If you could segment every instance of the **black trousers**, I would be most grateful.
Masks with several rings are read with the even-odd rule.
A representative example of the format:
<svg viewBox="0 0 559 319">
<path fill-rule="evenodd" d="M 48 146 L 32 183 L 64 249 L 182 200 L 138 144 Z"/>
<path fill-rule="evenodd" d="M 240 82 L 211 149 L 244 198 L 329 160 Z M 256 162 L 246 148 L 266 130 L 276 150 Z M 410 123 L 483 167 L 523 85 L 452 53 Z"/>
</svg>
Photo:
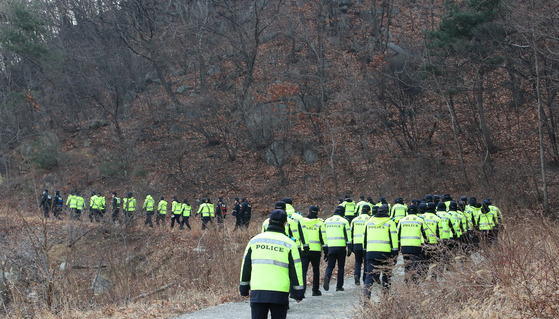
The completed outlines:
<svg viewBox="0 0 559 319">
<path fill-rule="evenodd" d="M 79 209 L 75 208 L 74 211 L 74 218 L 77 220 L 81 220 L 81 215 L 82 211 Z"/>
<path fill-rule="evenodd" d="M 367 274 L 365 282 L 365 296 L 370 298 L 372 284 L 375 282 L 382 285 L 383 288 L 388 289 L 392 275 L 393 258 L 389 258 L 387 259 L 380 260 L 376 259 L 367 259 Z"/>
<path fill-rule="evenodd" d="M 320 273 L 320 267 L 321 251 L 310 251 L 305 257 L 301 257 L 303 273 L 303 280 L 306 293 L 306 281 L 309 265 L 312 264 L 313 272 L 313 284 L 312 291 L 315 292 L 319 291 Z"/>
<path fill-rule="evenodd" d="M 102 216 L 99 210 L 97 209 L 90 209 L 89 216 L 90 222 L 93 222 L 94 218 L 96 222 L 100 222 L 102 220 Z"/>
<path fill-rule="evenodd" d="M 190 231 L 191 229 L 191 227 L 189 223 L 189 217 L 185 216 L 183 216 L 182 219 L 180 227 L 181 229 L 185 229 L 184 228 L 185 223 L 186 225 Z"/>
<path fill-rule="evenodd" d="M 336 288 L 338 289 L 343 287 L 344 281 L 344 271 L 346 256 L 345 250 L 340 252 L 334 253 L 328 255 L 328 264 L 326 269 L 325 276 L 331 278 L 332 276 L 333 270 L 337 262 L 338 266 L 337 279 L 337 283 Z"/>
<path fill-rule="evenodd" d="M 422 265 L 423 259 L 423 254 L 403 254 L 404 263 L 405 279 L 406 282 L 410 280 L 414 282 L 420 281 L 418 280 L 423 277 Z"/>
<path fill-rule="evenodd" d="M 361 278 L 361 274 L 362 274 L 363 274 L 362 278 L 363 282 L 365 281 L 366 277 L 366 263 L 364 266 L 364 253 L 366 253 L 362 250 L 355 250 L 354 253 L 355 257 L 354 272 L 354 277 Z M 363 268 L 363 272 L 362 273 L 361 272 L 362 267 Z"/>
<path fill-rule="evenodd" d="M 115 223 L 118 221 L 120 223 L 121 223 L 119 215 L 119 209 L 114 209 L 112 212 L 112 222 Z"/>
<path fill-rule="evenodd" d="M 49 218 L 50 217 L 49 214 L 49 208 L 45 203 L 44 208 L 44 216 L 45 218 Z"/>
<path fill-rule="evenodd" d="M 159 227 L 160 223 L 160 220 L 162 224 L 165 225 L 165 218 L 166 214 L 164 214 L 158 213 L 156 217 L 156 223 Z"/>
<path fill-rule="evenodd" d="M 60 219 L 59 214 L 62 210 L 62 207 L 60 206 L 54 206 L 53 209 L 53 214 L 55 218 Z"/>
<path fill-rule="evenodd" d="M 152 211 L 148 211 L 150 212 L 146 212 L 146 219 L 144 225 L 150 224 L 148 225 L 151 227 L 153 227 L 152 216 L 153 218 L 154 212 Z"/>
<path fill-rule="evenodd" d="M 235 228 L 233 229 L 236 229 L 242 226 L 243 226 L 243 216 L 242 216 L 237 212 L 235 216 L 236 218 Z"/>
<path fill-rule="evenodd" d="M 288 304 L 284 304 L 262 303 L 251 303 L 251 311 L 252 319 L 268 319 L 268 312 L 272 313 L 271 314 L 271 319 L 285 319 L 287 315 Z"/>
<path fill-rule="evenodd" d="M 211 221 L 211 218 L 209 217 L 202 217 L 202 230 L 206 229 L 208 228 L 207 223 Z"/>
<path fill-rule="evenodd" d="M 175 223 L 177 223 L 178 226 L 180 223 L 180 216 L 182 215 L 178 214 L 173 214 L 171 217 L 171 228 L 173 228 Z"/>
</svg>

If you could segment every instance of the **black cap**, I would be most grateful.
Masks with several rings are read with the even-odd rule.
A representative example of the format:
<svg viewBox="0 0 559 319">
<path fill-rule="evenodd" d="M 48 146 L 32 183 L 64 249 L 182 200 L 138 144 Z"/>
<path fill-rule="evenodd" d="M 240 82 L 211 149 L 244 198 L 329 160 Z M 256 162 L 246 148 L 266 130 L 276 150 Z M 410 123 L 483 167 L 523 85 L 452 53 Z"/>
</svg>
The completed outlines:
<svg viewBox="0 0 559 319">
<path fill-rule="evenodd" d="M 408 214 L 410 214 L 414 215 L 418 213 L 418 207 L 415 205 L 413 204 L 408 206 Z"/>
<path fill-rule="evenodd" d="M 445 201 L 451 201 L 452 199 L 452 198 L 450 194 L 445 194 L 442 196 L 442 200 Z"/>
<path fill-rule="evenodd" d="M 439 202 L 437 205 L 437 211 L 446 211 L 446 204 L 442 202 Z"/>
<path fill-rule="evenodd" d="M 369 205 L 363 205 L 362 208 L 362 213 L 366 214 L 370 212 L 371 209 Z"/>
<path fill-rule="evenodd" d="M 400 197 L 399 197 L 395 199 L 395 203 L 399 204 L 403 204 L 403 199 Z"/>
<path fill-rule="evenodd" d="M 456 211 L 457 209 L 457 202 L 455 201 L 451 201 L 449 205 L 449 210 L 452 211 Z"/>
<path fill-rule="evenodd" d="M 425 198 L 426 202 L 429 202 L 433 200 L 433 196 L 430 194 L 426 195 Z"/>
<path fill-rule="evenodd" d="M 278 201 L 277 203 L 276 201 L 274 208 L 277 209 L 285 210 L 286 208 L 286 203 L 282 201 Z"/>
<path fill-rule="evenodd" d="M 293 204 L 292 199 L 293 198 L 287 197 L 281 200 L 284 202 L 284 203 L 292 205 Z"/>
<path fill-rule="evenodd" d="M 388 215 L 388 210 L 389 212 L 388 205 L 386 204 L 384 204 L 380 206 L 377 211 L 376 215 L 382 215 L 380 216 Z"/>
<path fill-rule="evenodd" d="M 487 204 L 488 206 L 493 204 L 492 203 L 492 202 L 491 198 L 488 198 L 484 200 L 484 204 L 485 202 L 489 203 Z"/>
<path fill-rule="evenodd" d="M 314 205 L 311 205 L 309 208 L 309 212 L 314 213 L 316 213 L 316 215 L 319 211 L 319 207 Z"/>
<path fill-rule="evenodd" d="M 419 213 L 421 213 L 425 212 L 427 208 L 427 204 L 425 202 L 421 202 L 418 207 Z"/>
<path fill-rule="evenodd" d="M 45 190 L 43 191 L 48 193 L 48 189 L 43 189 Z"/>
<path fill-rule="evenodd" d="M 284 210 L 278 209 L 274 209 L 270 214 L 269 224 L 271 225 L 282 226 L 286 223 L 287 219 L 287 214 Z"/>
<path fill-rule="evenodd" d="M 234 198 L 235 201 L 239 201 L 239 198 L 237 197 Z"/>
<path fill-rule="evenodd" d="M 461 196 L 460 199 L 461 201 L 466 202 L 468 201 L 468 197 L 466 196 Z"/>
<path fill-rule="evenodd" d="M 337 206 L 334 212 L 334 215 L 339 215 L 341 216 L 345 214 L 345 208 L 343 206 L 339 205 L 340 206 Z"/>
<path fill-rule="evenodd" d="M 245 202 L 246 200 L 247 202 L 247 198 L 245 197 L 243 197 L 241 201 Z"/>
<path fill-rule="evenodd" d="M 116 196 L 118 194 L 116 192 L 112 192 L 112 194 Z"/>
<path fill-rule="evenodd" d="M 372 209 L 372 213 L 373 215 L 377 213 L 378 209 L 379 206 L 374 205 Z"/>
<path fill-rule="evenodd" d="M 370 195 L 368 198 L 367 196 L 367 201 L 371 203 L 373 202 L 373 199 Z"/>
<path fill-rule="evenodd" d="M 433 202 L 430 202 L 426 203 L 427 207 L 427 211 L 432 212 L 434 212 L 436 207 L 435 208 L 435 203 Z"/>
<path fill-rule="evenodd" d="M 55 192 L 56 195 L 60 195 L 60 193 L 58 190 L 56 191 Z"/>
</svg>

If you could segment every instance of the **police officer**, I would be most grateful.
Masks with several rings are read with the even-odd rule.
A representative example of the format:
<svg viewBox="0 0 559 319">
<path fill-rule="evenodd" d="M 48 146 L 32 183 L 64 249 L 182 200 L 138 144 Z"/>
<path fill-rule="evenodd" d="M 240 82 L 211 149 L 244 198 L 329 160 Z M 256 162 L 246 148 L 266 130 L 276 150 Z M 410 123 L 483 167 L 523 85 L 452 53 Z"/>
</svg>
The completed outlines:
<svg viewBox="0 0 559 319">
<path fill-rule="evenodd" d="M 81 220 L 81 215 L 85 208 L 85 200 L 80 194 L 80 192 L 76 191 L 75 197 L 76 201 L 76 206 L 75 215 L 77 220 Z"/>
<path fill-rule="evenodd" d="M 423 254 L 424 265 L 425 269 L 422 270 L 423 274 L 427 274 L 427 270 L 430 268 L 430 264 L 434 264 L 438 262 L 441 250 L 442 239 L 441 239 L 443 231 L 441 219 L 435 213 L 435 205 L 433 201 L 419 204 L 419 212 L 425 212 L 421 215 L 424 221 L 424 227 L 426 235 L 426 241 L 427 245 L 424 247 Z M 433 275 L 436 276 L 436 271 Z"/>
<path fill-rule="evenodd" d="M 97 193 L 94 191 L 93 191 L 90 198 L 89 206 L 89 219 L 92 224 L 94 220 L 95 219 L 98 223 L 99 221 L 99 215 L 98 208 Z"/>
<path fill-rule="evenodd" d="M 144 223 L 144 225 L 148 225 L 149 223 L 149 227 L 153 228 L 153 225 L 152 218 L 154 214 L 155 205 L 155 201 L 151 195 L 147 193 L 143 204 L 143 209 L 145 210 L 146 214 L 146 219 Z"/>
<path fill-rule="evenodd" d="M 216 213 L 215 211 L 217 222 L 220 226 L 221 227 L 223 227 L 223 219 L 225 218 L 227 211 L 227 207 L 222 197 L 218 197 L 218 200 L 216 204 Z"/>
<path fill-rule="evenodd" d="M 489 207 L 491 202 L 487 200 L 484 200 L 481 208 L 477 214 L 475 218 L 475 225 L 477 225 L 477 229 L 479 236 L 481 242 L 486 242 L 489 240 L 495 240 L 494 231 L 493 231 L 496 225 L 495 221 L 495 217 L 491 211 Z"/>
<path fill-rule="evenodd" d="M 363 264 L 364 258 L 363 242 L 364 236 L 364 230 L 367 222 L 371 216 L 370 206 L 367 204 L 362 207 L 362 213 L 357 217 L 353 219 L 351 223 L 351 227 L 352 249 L 355 256 L 354 273 L 354 279 L 356 285 L 360 285 L 361 281 L 361 269 Z M 366 264 L 363 268 L 363 283 L 366 278 L 367 269 L 366 271 Z"/>
<path fill-rule="evenodd" d="M 242 198 L 241 204 L 240 207 L 240 212 L 239 212 L 242 217 L 242 225 L 246 228 L 248 228 L 250 222 L 251 216 L 252 205 L 250 203 L 247 198 Z"/>
<path fill-rule="evenodd" d="M 111 217 L 113 225 L 114 224 L 116 224 L 117 220 L 120 224 L 123 222 L 121 222 L 119 214 L 120 210 L 121 199 L 118 197 L 116 192 L 112 192 L 112 215 Z"/>
<path fill-rule="evenodd" d="M 403 200 L 401 197 L 397 197 L 399 198 L 396 198 L 394 202 L 395 202 L 394 206 L 391 208 L 391 212 L 390 214 L 391 218 L 393 218 L 396 223 L 398 223 L 400 219 L 406 216 L 407 216 L 407 211 L 408 209 Z"/>
<path fill-rule="evenodd" d="M 292 204 L 292 199 L 289 196 L 281 201 L 285 204 L 285 209 L 288 216 L 288 221 L 290 232 L 290 236 L 294 237 L 296 242 L 300 247 L 300 254 L 303 250 L 308 251 L 309 247 L 307 230 L 302 215 L 296 212 Z"/>
<path fill-rule="evenodd" d="M 356 215 L 358 215 L 362 214 L 362 208 L 365 204 L 366 205 L 368 206 L 369 204 L 366 200 L 365 202 L 365 197 L 362 195 L 359 196 L 360 200 L 356 205 Z M 370 210 L 369 211 L 370 213 Z"/>
<path fill-rule="evenodd" d="M 349 257 L 352 251 L 349 222 L 344 217 L 344 207 L 340 205 L 335 210 L 333 216 L 326 219 L 322 231 L 322 237 L 324 241 L 323 250 L 324 248 L 325 259 L 328 263 L 325 273 L 323 288 L 327 291 L 329 290 L 329 286 L 334 267 L 338 264 L 338 270 L 336 291 L 344 291 L 343 285 L 344 283 L 344 271 L 346 255 Z"/>
<path fill-rule="evenodd" d="M 400 220 L 398 224 L 398 236 L 400 249 L 404 260 L 405 281 L 411 280 L 416 282 L 420 277 L 420 270 L 423 252 L 422 251 L 422 247 L 425 241 L 426 236 L 424 226 L 424 222 L 422 218 L 418 216 L 418 207 L 414 205 L 410 205 L 407 210 L 408 215 Z"/>
<path fill-rule="evenodd" d="M 364 292 L 366 298 L 370 298 L 371 288 L 373 281 L 382 286 L 385 293 L 389 287 L 392 273 L 393 260 L 398 256 L 398 240 L 396 224 L 389 216 L 389 208 L 387 204 L 383 204 L 378 209 L 376 214 L 370 218 L 366 225 L 364 233 L 364 240 L 363 247 L 366 252 L 367 268 L 367 276 L 365 282 L 365 288 Z"/>
<path fill-rule="evenodd" d="M 232 211 L 232 215 L 236 218 L 236 221 L 234 229 L 235 230 L 242 226 L 243 217 L 240 215 L 241 205 L 238 197 L 235 197 L 234 200 L 234 206 Z"/>
<path fill-rule="evenodd" d="M 173 228 L 175 223 L 180 224 L 180 217 L 182 213 L 182 205 L 175 195 L 173 198 L 171 210 L 172 210 L 171 225 L 171 229 Z"/>
<path fill-rule="evenodd" d="M 167 201 L 164 200 L 164 196 L 161 196 L 157 206 L 157 210 L 158 214 L 157 213 L 156 222 L 157 226 L 160 226 L 160 220 L 163 227 L 165 224 L 165 219 L 167 212 L 167 208 L 168 204 Z"/>
<path fill-rule="evenodd" d="M 125 216 L 125 223 L 130 226 L 133 225 L 134 219 L 134 215 L 136 208 L 136 200 L 133 196 L 132 192 L 127 193 L 127 197 L 123 199 L 123 209 Z"/>
<path fill-rule="evenodd" d="M 52 199 L 51 195 L 48 194 L 48 189 L 44 189 L 39 207 L 42 207 L 44 212 L 44 216 L 45 218 L 49 218 L 49 211 L 51 210 L 52 204 Z"/>
<path fill-rule="evenodd" d="M 301 257 L 303 270 L 303 282 L 306 290 L 306 281 L 309 264 L 312 264 L 313 272 L 313 279 L 312 296 L 321 296 L 322 294 L 319 289 L 320 273 L 320 262 L 322 250 L 322 246 L 325 242 L 322 238 L 322 228 L 324 224 L 324 221 L 318 217 L 319 208 L 314 205 L 309 207 L 307 216 L 303 220 L 304 225 L 306 226 L 309 246 L 309 251 L 304 250 Z"/>
<path fill-rule="evenodd" d="M 192 209 L 189 203 L 188 204 L 188 199 L 185 198 L 183 201 L 182 206 L 182 218 L 180 226 L 180 229 L 184 229 L 184 225 L 186 225 L 187 226 L 190 231 L 191 229 L 191 227 L 189 223 L 189 217 L 190 219 Z"/>
<path fill-rule="evenodd" d="M 72 219 L 76 219 L 76 215 L 77 199 L 76 194 L 75 196 L 74 191 L 70 191 L 70 193 L 68 197 L 66 202 L 66 206 L 68 206 L 70 210 L 70 213 L 69 213 Z"/>
<path fill-rule="evenodd" d="M 348 221 L 350 223 L 356 215 L 356 203 L 351 199 L 350 195 L 345 195 L 344 201 L 342 202 L 341 206 L 345 207 L 344 208 L 344 216 Z"/>
<path fill-rule="evenodd" d="M 284 228 L 287 221 L 287 215 L 285 211 L 277 209 L 270 213 L 270 223 L 266 232 L 257 235 L 251 239 L 245 250 L 241 270 L 239 291 L 242 296 L 248 296 L 250 290 L 251 314 L 253 319 L 265 319 L 270 311 L 272 318 L 281 319 L 286 318 L 288 308 L 290 288 L 292 297 L 299 303 L 304 297 L 302 267 L 298 248 L 294 241 L 286 236 Z"/>
<path fill-rule="evenodd" d="M 203 198 L 205 199 L 202 199 L 202 203 L 199 207 L 199 210 L 197 211 L 197 215 L 200 215 L 202 220 L 202 230 L 206 229 L 209 227 L 207 225 L 209 221 L 210 223 L 211 217 L 211 207 L 209 203 L 207 202 L 207 198 Z"/>
<path fill-rule="evenodd" d="M 60 216 L 59 215 L 62 210 L 63 204 L 63 197 L 61 196 L 59 191 L 58 190 L 55 192 L 55 196 L 53 202 L 53 214 L 56 219 L 61 220 Z"/>
<path fill-rule="evenodd" d="M 99 192 L 97 193 L 98 209 L 100 219 L 104 221 L 104 216 L 106 208 L 106 197 Z"/>
</svg>

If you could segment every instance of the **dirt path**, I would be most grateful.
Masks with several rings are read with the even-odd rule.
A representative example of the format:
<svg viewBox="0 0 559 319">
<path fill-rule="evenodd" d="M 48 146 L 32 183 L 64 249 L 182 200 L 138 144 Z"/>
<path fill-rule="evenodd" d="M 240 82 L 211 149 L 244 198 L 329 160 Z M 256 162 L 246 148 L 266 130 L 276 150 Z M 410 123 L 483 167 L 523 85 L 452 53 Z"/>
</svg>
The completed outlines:
<svg viewBox="0 0 559 319">
<path fill-rule="evenodd" d="M 311 296 L 310 290 L 307 290 L 307 297 L 299 303 L 290 300 L 290 308 L 288 312 L 288 318 L 347 318 L 351 317 L 355 309 L 359 306 L 362 289 L 354 284 L 352 278 L 347 278 L 344 284 L 344 292 L 335 292 L 335 279 L 331 284 L 331 289 L 327 292 L 322 290 L 323 295 L 316 297 Z M 178 317 L 176 319 L 191 319 L 206 318 L 219 319 L 242 318 L 250 318 L 250 304 L 248 299 L 244 301 L 227 303 L 205 309 Z"/>
<path fill-rule="evenodd" d="M 352 277 L 345 279 L 344 286 L 345 291 L 341 292 L 335 292 L 336 283 L 335 278 L 330 284 L 330 291 L 324 291 L 321 285 L 322 296 L 316 297 L 311 296 L 311 290 L 307 289 L 306 298 L 298 304 L 291 300 L 287 318 L 293 319 L 324 318 L 349 318 L 353 317 L 354 312 L 361 307 L 363 290 L 363 286 L 356 286 Z M 177 317 L 177 319 L 199 319 L 206 318 L 219 319 L 242 318 L 250 318 L 250 304 L 248 299 L 243 301 L 227 303 L 205 309 Z M 400 255 L 394 275 L 395 279 L 403 275 L 403 260 Z M 375 293 L 379 287 L 374 286 L 372 297 L 372 301 L 379 301 Z"/>
</svg>

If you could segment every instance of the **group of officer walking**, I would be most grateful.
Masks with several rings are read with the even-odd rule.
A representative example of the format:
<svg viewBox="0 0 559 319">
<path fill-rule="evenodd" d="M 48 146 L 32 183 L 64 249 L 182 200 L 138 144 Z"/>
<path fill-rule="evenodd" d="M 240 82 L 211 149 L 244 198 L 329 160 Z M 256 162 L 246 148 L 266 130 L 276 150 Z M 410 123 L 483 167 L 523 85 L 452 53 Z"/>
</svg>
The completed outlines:
<svg viewBox="0 0 559 319">
<path fill-rule="evenodd" d="M 245 249 L 240 278 L 240 292 L 242 296 L 251 295 L 252 318 L 266 318 L 269 310 L 274 318 L 286 318 L 289 296 L 299 302 L 305 297 L 307 272 L 311 264 L 313 269 L 312 296 L 320 296 L 320 261 L 322 254 L 327 265 L 323 280 L 323 289 L 329 291 L 334 267 L 338 267 L 336 285 L 336 291 L 343 291 L 345 261 L 353 252 L 355 256 L 354 277 L 356 286 L 364 282 L 364 298 L 370 298 L 373 281 L 379 284 L 384 292 L 389 290 L 393 268 L 396 264 L 399 253 L 403 255 L 405 278 L 406 282 L 427 279 L 427 269 L 433 269 L 433 277 L 443 269 L 432 265 L 444 264 L 451 255 L 450 251 L 471 252 L 483 241 L 490 243 L 495 242 L 502 220 L 501 210 L 488 198 L 479 203 L 475 197 L 462 196 L 457 202 L 448 193 L 442 196 L 428 195 L 419 200 L 413 199 L 407 205 L 402 198 L 396 198 L 392 206 L 383 196 L 376 203 L 369 197 L 360 196 L 360 202 L 355 202 L 347 195 L 339 200 L 332 216 L 324 220 L 318 218 L 319 208 L 314 205 L 310 206 L 306 217 L 295 211 L 291 197 L 276 202 L 269 218 L 263 222 L 261 233 L 252 238 Z"/>
<path fill-rule="evenodd" d="M 58 190 L 54 198 L 48 193 L 48 189 L 44 189 L 40 204 L 45 218 L 50 218 L 51 210 L 55 218 L 61 219 L 61 213 L 66 206 L 69 210 L 70 217 L 77 220 L 81 220 L 81 215 L 89 208 L 88 215 L 90 222 L 109 221 L 104 215 L 109 208 L 111 213 L 110 222 L 128 225 L 133 224 L 137 211 L 137 201 L 131 191 L 122 199 L 118 197 L 116 192 L 112 192 L 109 206 L 104 195 L 97 192 L 92 192 L 89 201 L 89 205 L 86 205 L 86 200 L 77 191 L 70 193 L 65 204 Z M 170 207 L 171 222 L 170 227 L 174 228 L 175 224 L 181 229 L 187 228 L 192 229 L 189 220 L 193 213 L 192 207 L 186 198 L 181 201 L 174 195 L 170 206 L 162 195 L 157 202 L 151 194 L 146 194 L 143 202 L 142 209 L 146 216 L 144 224 L 153 227 L 153 217 L 156 216 L 156 226 L 165 225 L 167 213 Z M 209 198 L 202 198 L 196 214 L 200 216 L 202 223 L 202 229 L 207 229 L 209 224 L 215 220 L 222 227 L 228 212 L 227 206 L 222 197 L 218 197 L 217 203 L 213 204 Z M 236 218 L 235 229 L 240 227 L 247 228 L 251 218 L 252 206 L 247 198 L 235 198 L 232 211 L 232 215 Z M 122 208 L 123 219 L 120 214 Z"/>
</svg>

